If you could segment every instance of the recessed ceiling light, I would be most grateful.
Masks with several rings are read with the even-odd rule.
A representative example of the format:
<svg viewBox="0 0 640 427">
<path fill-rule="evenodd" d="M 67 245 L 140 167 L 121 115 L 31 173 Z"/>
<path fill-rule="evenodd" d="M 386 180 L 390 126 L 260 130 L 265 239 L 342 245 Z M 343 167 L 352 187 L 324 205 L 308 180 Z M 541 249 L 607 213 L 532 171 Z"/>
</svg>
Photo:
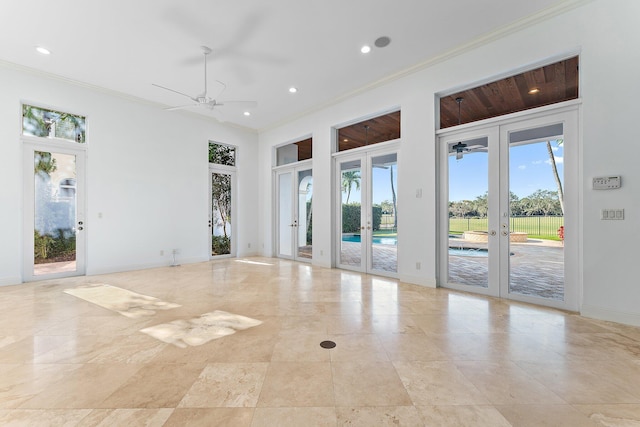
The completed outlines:
<svg viewBox="0 0 640 427">
<path fill-rule="evenodd" d="M 364 54 L 369 53 L 371 51 L 371 47 L 367 45 L 365 45 L 361 47 L 360 51 Z"/>
<path fill-rule="evenodd" d="M 252 114 L 248 111 L 246 111 L 242 114 L 244 114 L 244 116 L 249 116 Z"/>
<path fill-rule="evenodd" d="M 349 142 L 349 141 L 346 137 L 345 139 L 344 137 L 343 142 Z"/>
<path fill-rule="evenodd" d="M 528 91 L 529 94 L 535 94 L 540 92 L 540 89 L 538 88 L 533 88 Z"/>
<path fill-rule="evenodd" d="M 45 55 L 49 55 L 51 52 L 47 49 L 41 46 L 36 46 L 36 51 L 41 54 Z"/>
<path fill-rule="evenodd" d="M 295 87 L 290 87 L 289 90 L 290 93 L 295 93 L 299 90 Z"/>
</svg>

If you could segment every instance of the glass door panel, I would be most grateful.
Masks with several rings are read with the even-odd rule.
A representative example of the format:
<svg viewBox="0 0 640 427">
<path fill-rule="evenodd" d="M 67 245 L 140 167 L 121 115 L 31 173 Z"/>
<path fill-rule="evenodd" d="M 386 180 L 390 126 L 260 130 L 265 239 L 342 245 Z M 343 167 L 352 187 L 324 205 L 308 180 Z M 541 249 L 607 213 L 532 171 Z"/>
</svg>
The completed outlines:
<svg viewBox="0 0 640 427">
<path fill-rule="evenodd" d="M 33 276 L 77 271 L 76 254 L 76 214 L 77 210 L 76 189 L 76 155 L 38 151 L 34 151 L 34 182 L 34 220 L 33 227 L 34 233 Z"/>
<path fill-rule="evenodd" d="M 212 232 L 211 239 L 211 256 L 230 255 L 232 251 L 232 175 L 227 173 L 211 172 L 211 228 Z"/>
<path fill-rule="evenodd" d="M 363 245 L 362 242 L 362 232 L 364 231 L 361 208 L 362 204 L 362 160 L 358 160 L 344 161 L 339 164 L 340 176 L 341 196 L 340 225 L 339 264 L 349 267 L 359 268 L 362 264 Z"/>
<path fill-rule="evenodd" d="M 447 272 L 448 282 L 483 288 L 489 288 L 489 168 L 488 137 L 484 136 L 460 141 L 454 141 L 447 144 L 448 187 L 447 216 L 448 220 Z"/>
<path fill-rule="evenodd" d="M 372 202 L 370 214 L 371 223 L 367 222 L 367 229 L 372 228 L 370 236 L 371 269 L 376 270 L 397 273 L 397 153 L 393 153 L 371 158 L 371 182 Z"/>
<path fill-rule="evenodd" d="M 510 213 L 509 264 L 508 293 L 560 301 L 565 300 L 564 279 L 564 209 L 563 196 L 564 178 L 562 124 L 555 126 L 550 126 L 527 130 L 528 137 L 539 136 L 533 140 L 523 140 L 519 138 L 520 132 L 509 133 L 509 209 Z M 542 141 L 538 140 L 540 136 L 546 137 Z"/>
<path fill-rule="evenodd" d="M 84 198 L 83 190 L 84 174 L 84 150 L 60 149 L 43 145 L 25 144 L 25 184 L 24 277 L 25 281 L 84 274 L 85 265 L 84 260 L 85 246 L 84 231 L 85 227 L 83 214 Z"/>
<path fill-rule="evenodd" d="M 312 254 L 312 169 L 305 167 L 304 169 L 299 166 L 277 171 L 276 175 L 277 187 L 277 205 L 278 209 L 277 228 L 277 256 L 302 261 L 311 261 Z"/>
<path fill-rule="evenodd" d="M 279 172 L 277 175 L 278 201 L 278 256 L 290 258 L 293 257 L 293 229 L 294 225 L 293 204 L 292 196 L 293 194 L 293 171 Z"/>
<path fill-rule="evenodd" d="M 310 260 L 312 257 L 312 197 L 313 193 L 312 182 L 312 169 L 297 171 L 298 186 L 297 184 L 298 192 L 297 221 L 296 233 L 297 235 L 297 251 L 296 258 L 300 258 Z"/>
</svg>

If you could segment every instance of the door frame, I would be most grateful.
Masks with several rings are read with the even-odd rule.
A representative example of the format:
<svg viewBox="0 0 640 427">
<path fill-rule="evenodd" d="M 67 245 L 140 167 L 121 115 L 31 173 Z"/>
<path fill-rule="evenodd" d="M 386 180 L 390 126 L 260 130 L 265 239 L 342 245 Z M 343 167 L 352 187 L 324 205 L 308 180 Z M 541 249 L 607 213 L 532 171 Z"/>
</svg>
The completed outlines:
<svg viewBox="0 0 640 427">
<path fill-rule="evenodd" d="M 361 164 L 361 182 L 360 186 L 361 198 L 361 231 L 369 218 L 371 222 L 372 190 L 372 173 L 372 158 L 392 154 L 397 154 L 396 162 L 399 166 L 400 140 L 393 140 L 388 142 L 358 148 L 333 154 L 333 164 L 335 180 L 334 193 L 334 219 L 335 229 L 334 264 L 337 268 L 395 278 L 399 277 L 398 267 L 395 272 L 373 269 L 372 244 L 373 231 L 364 234 L 364 240 L 361 232 L 361 262 L 359 267 L 341 263 L 342 221 L 342 193 L 341 189 L 342 175 L 339 164 L 347 161 L 360 160 Z M 396 242 L 396 265 L 398 265 L 400 247 L 398 238 Z M 399 174 L 396 174 L 399 189 L 400 182 Z M 362 209 L 365 204 L 367 209 Z"/>
<path fill-rule="evenodd" d="M 292 176 L 291 201 L 291 213 L 292 219 L 296 221 L 296 231 L 299 225 L 297 221 L 299 215 L 298 206 L 297 191 L 300 184 L 298 181 L 298 172 L 303 171 L 310 170 L 313 184 L 313 162 L 310 158 L 309 160 L 302 161 L 279 166 L 272 168 L 273 174 L 274 202 L 274 222 L 273 229 L 275 238 L 273 239 L 274 251 L 277 257 L 281 258 L 310 263 L 313 261 L 313 256 L 309 258 L 298 256 L 298 233 L 291 230 L 292 235 L 291 242 L 291 255 L 282 254 L 280 250 L 280 195 L 279 176 L 290 172 Z M 312 212 L 314 210 L 312 202 Z"/>
<path fill-rule="evenodd" d="M 54 138 L 45 138 L 26 136 L 22 135 L 23 167 L 23 222 L 22 226 L 23 236 L 23 281 L 27 282 L 66 277 L 81 276 L 86 274 L 87 254 L 87 235 L 88 231 L 86 209 L 87 201 L 86 186 L 87 145 Z M 34 248 L 35 194 L 33 160 L 35 151 L 58 153 L 76 156 L 76 227 L 81 222 L 82 230 L 76 230 L 76 271 L 71 271 L 38 275 L 34 275 Z"/>
<path fill-rule="evenodd" d="M 237 253 L 237 211 L 237 168 L 232 166 L 209 163 L 208 172 L 208 247 L 209 259 L 218 259 L 235 257 Z M 231 239 L 230 241 L 231 249 L 229 254 L 212 255 L 213 223 L 212 178 L 213 174 L 225 174 L 231 176 Z"/>
<path fill-rule="evenodd" d="M 437 165 L 439 185 L 438 214 L 438 269 L 437 282 L 439 286 L 573 311 L 579 311 L 582 290 L 581 281 L 582 261 L 581 254 L 582 226 L 581 147 L 579 128 L 580 101 L 569 101 L 563 103 L 442 130 L 437 132 Z M 564 153 L 565 224 L 575 224 L 565 229 L 564 242 L 564 299 L 560 301 L 513 293 L 509 292 L 509 255 L 508 224 L 507 220 L 507 237 L 501 236 L 500 213 L 509 211 L 509 132 L 526 129 L 535 128 L 558 123 L 563 123 Z M 490 199 L 489 209 L 499 214 L 489 218 L 489 229 L 497 232 L 496 238 L 489 237 L 489 251 L 499 249 L 500 255 L 489 259 L 489 288 L 482 288 L 451 283 L 447 283 L 448 272 L 448 154 L 445 145 L 455 139 L 466 139 L 469 135 L 486 134 L 491 132 L 497 147 L 489 151 L 489 171 L 499 171 L 489 174 L 489 192 L 494 191 L 498 196 Z"/>
</svg>

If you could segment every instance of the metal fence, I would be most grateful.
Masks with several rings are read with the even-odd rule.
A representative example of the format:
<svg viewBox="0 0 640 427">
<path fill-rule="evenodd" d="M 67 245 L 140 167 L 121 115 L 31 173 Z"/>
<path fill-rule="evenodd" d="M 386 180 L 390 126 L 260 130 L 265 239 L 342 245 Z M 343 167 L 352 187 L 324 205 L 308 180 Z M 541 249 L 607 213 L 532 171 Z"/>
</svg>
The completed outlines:
<svg viewBox="0 0 640 427">
<path fill-rule="evenodd" d="M 524 232 L 531 235 L 551 237 L 558 237 L 558 231 L 561 226 L 564 226 L 564 216 L 512 216 L 510 219 L 510 231 L 515 232 Z M 462 218 L 450 217 L 449 222 L 451 232 L 476 231 L 488 231 L 488 218 Z"/>
</svg>

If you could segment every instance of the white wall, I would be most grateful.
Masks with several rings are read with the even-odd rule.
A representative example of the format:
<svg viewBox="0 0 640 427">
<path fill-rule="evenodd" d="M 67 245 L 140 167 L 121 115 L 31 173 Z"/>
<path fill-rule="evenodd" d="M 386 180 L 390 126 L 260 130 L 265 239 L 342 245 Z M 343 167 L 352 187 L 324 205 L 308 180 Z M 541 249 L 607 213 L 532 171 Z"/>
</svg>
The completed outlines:
<svg viewBox="0 0 640 427">
<path fill-rule="evenodd" d="M 436 284 L 436 204 L 435 95 L 519 71 L 530 65 L 553 60 L 574 53 L 580 53 L 581 131 L 581 199 L 583 223 L 579 238 L 583 246 L 583 256 L 580 268 L 582 298 L 581 311 L 585 315 L 640 325 L 640 290 L 636 265 L 640 238 L 638 185 L 640 174 L 634 154 L 638 147 L 634 122 L 637 118 L 640 93 L 636 80 L 640 72 L 640 27 L 637 22 L 640 11 L 640 2 L 626 0 L 598 0 L 505 36 L 484 46 L 467 52 L 274 129 L 260 134 L 259 174 L 261 211 L 266 213 L 260 224 L 260 236 L 264 254 L 271 255 L 273 244 L 272 228 L 271 153 L 273 146 L 312 133 L 314 146 L 314 264 L 331 266 L 332 233 L 331 127 L 400 105 L 402 109 L 402 143 L 399 159 L 398 179 L 399 183 L 398 203 L 403 207 L 399 220 L 399 273 L 402 280 L 427 285 Z M 595 191 L 590 188 L 592 177 L 615 174 L 624 177 L 621 190 Z M 598 212 L 603 208 L 625 208 L 625 221 L 600 221 Z M 415 198 L 417 188 L 422 188 L 422 199 Z M 422 262 L 422 270 L 416 270 L 416 261 Z"/>
<path fill-rule="evenodd" d="M 171 262 L 171 249 L 180 249 L 178 260 L 183 263 L 208 260 L 208 140 L 239 146 L 239 177 L 238 225 L 233 229 L 238 235 L 238 255 L 243 256 L 255 252 L 258 226 L 255 218 L 257 193 L 256 185 L 257 137 L 256 133 L 220 124 L 215 121 L 178 112 L 167 112 L 157 106 L 140 103 L 3 64 L 0 68 L 0 157 L 4 161 L 0 173 L 0 222 L 3 230 L 0 234 L 0 284 L 14 284 L 22 281 L 22 192 L 21 101 L 87 116 L 87 213 L 86 218 L 87 248 L 87 274 L 92 274 L 166 265 Z"/>
</svg>

